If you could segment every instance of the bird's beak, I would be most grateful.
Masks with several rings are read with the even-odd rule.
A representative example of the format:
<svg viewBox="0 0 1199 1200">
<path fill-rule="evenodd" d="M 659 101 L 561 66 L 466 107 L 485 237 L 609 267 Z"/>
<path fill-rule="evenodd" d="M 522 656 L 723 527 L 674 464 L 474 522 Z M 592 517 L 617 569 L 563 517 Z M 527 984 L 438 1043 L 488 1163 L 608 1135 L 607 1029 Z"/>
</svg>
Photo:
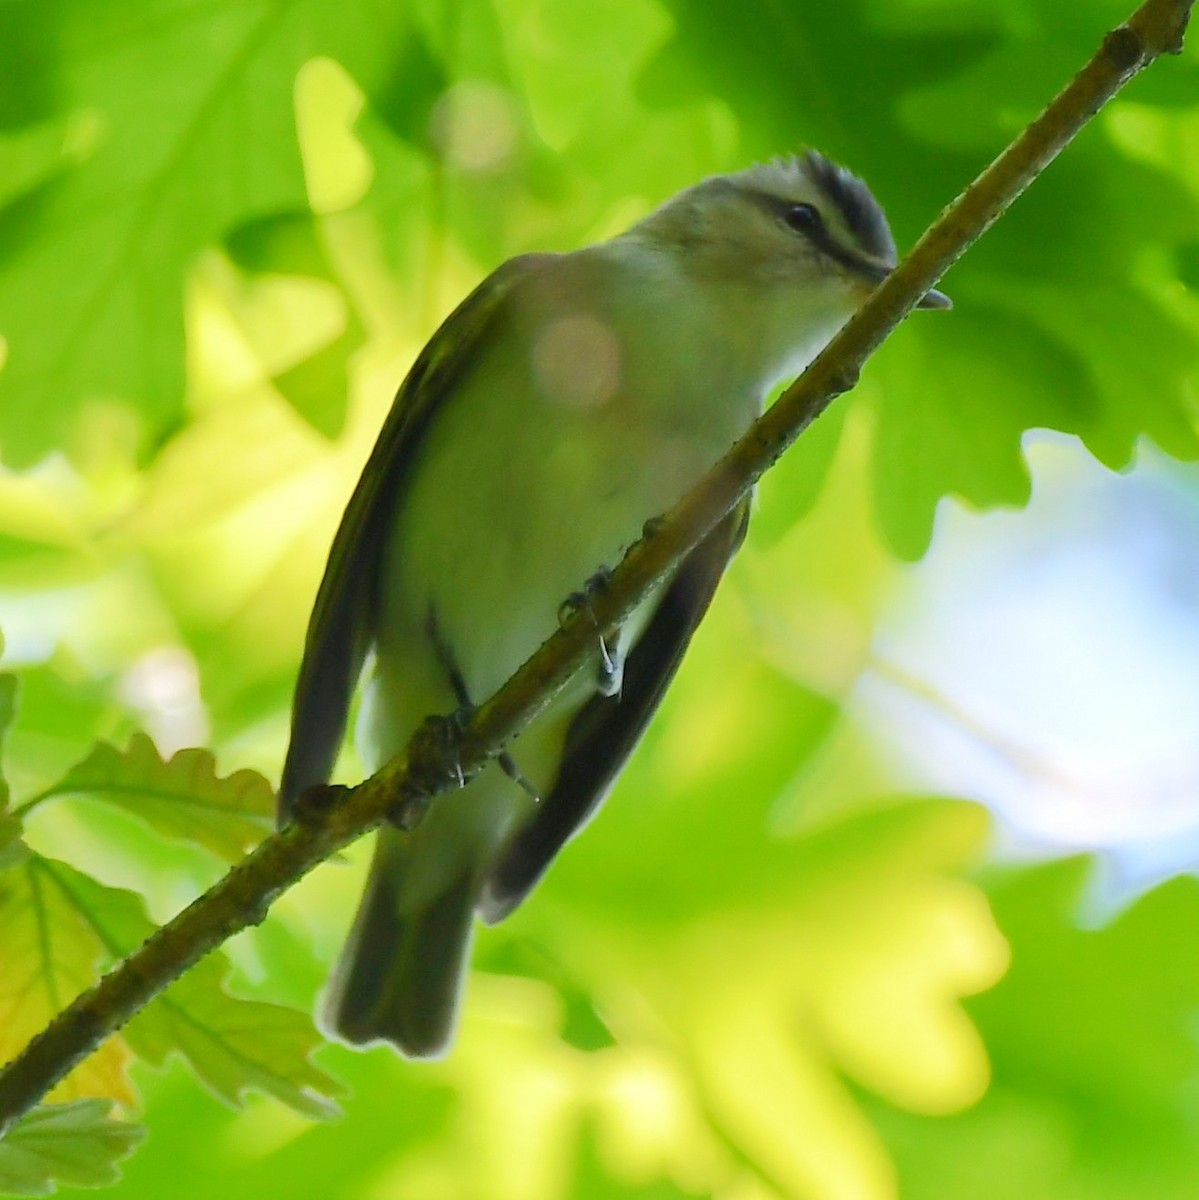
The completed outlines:
<svg viewBox="0 0 1199 1200">
<path fill-rule="evenodd" d="M 854 264 L 865 279 L 874 285 L 882 282 L 895 269 L 892 265 L 863 259 Z M 951 298 L 946 294 L 936 289 L 930 289 L 917 303 L 915 307 L 921 309 L 950 309 L 954 306 Z"/>
<path fill-rule="evenodd" d="M 936 289 L 930 289 L 918 302 L 916 307 L 922 309 L 950 309 L 954 306 L 952 299 L 946 294 Z"/>
</svg>

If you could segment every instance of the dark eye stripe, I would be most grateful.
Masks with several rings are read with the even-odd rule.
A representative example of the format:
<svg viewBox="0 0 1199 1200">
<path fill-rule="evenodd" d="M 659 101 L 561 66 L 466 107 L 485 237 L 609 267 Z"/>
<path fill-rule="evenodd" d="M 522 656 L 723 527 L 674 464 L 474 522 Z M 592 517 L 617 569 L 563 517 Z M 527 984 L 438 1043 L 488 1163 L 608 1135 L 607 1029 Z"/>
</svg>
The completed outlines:
<svg viewBox="0 0 1199 1200">
<path fill-rule="evenodd" d="M 810 203 L 785 200 L 772 194 L 755 190 L 742 193 L 793 231 L 802 235 L 821 252 L 845 267 L 867 278 L 876 279 L 886 273 L 886 262 L 864 256 L 860 250 L 840 245 L 832 235 L 818 209 Z M 815 215 L 816 220 L 809 224 L 808 210 Z"/>
<path fill-rule="evenodd" d="M 763 192 L 748 192 L 750 196 L 767 211 L 773 214 L 790 229 L 808 239 L 818 250 L 843 266 L 870 279 L 881 278 L 885 271 L 885 264 L 862 256 L 860 251 L 843 246 L 836 241 L 816 206 L 806 202 L 787 201 Z"/>
</svg>

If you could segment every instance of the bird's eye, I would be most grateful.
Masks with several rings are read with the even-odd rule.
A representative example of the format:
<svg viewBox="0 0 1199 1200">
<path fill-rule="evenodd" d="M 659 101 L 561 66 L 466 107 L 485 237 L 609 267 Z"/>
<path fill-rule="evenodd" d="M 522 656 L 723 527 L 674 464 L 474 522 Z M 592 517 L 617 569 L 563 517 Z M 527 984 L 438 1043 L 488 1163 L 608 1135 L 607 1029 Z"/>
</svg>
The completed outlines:
<svg viewBox="0 0 1199 1200">
<path fill-rule="evenodd" d="M 800 203 L 789 206 L 782 215 L 788 227 L 797 232 L 809 232 L 820 228 L 822 221 L 820 214 L 816 207 L 809 203 Z"/>
</svg>

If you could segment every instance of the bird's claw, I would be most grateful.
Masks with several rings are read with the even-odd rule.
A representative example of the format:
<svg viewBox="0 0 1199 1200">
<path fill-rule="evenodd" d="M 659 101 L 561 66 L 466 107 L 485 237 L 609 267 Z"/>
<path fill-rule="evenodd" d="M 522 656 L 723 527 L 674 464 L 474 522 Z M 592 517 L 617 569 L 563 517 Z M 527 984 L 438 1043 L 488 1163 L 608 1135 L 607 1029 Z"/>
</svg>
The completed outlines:
<svg viewBox="0 0 1199 1200">
<path fill-rule="evenodd" d="M 462 736 L 475 712 L 475 705 L 467 703 L 461 706 L 441 722 L 446 749 L 453 754 L 451 769 L 454 775 L 456 784 L 459 789 L 464 788 L 467 783 L 461 762 L 460 751 Z"/>
<path fill-rule="evenodd" d="M 601 566 L 586 582 L 580 590 L 571 593 L 561 605 L 558 613 L 559 623 L 564 624 L 577 612 L 582 611 L 586 613 L 593 624 L 598 626 L 592 606 L 593 597 L 604 593 L 612 576 L 612 570 L 606 566 Z"/>
<path fill-rule="evenodd" d="M 597 688 L 602 695 L 609 697 L 616 695 L 620 692 L 623 681 L 623 659 L 610 653 L 606 639 L 601 635 L 599 639 L 600 657 L 600 662 L 597 674 Z"/>
<path fill-rule="evenodd" d="M 461 759 L 461 747 L 464 733 L 474 713 L 473 706 L 465 705 L 448 716 L 435 715 L 427 717 L 412 743 L 416 749 L 416 761 L 422 761 L 422 755 L 432 754 L 436 762 L 443 755 L 449 758 L 447 770 L 457 788 L 464 788 L 468 781 Z M 402 795 L 385 814 L 390 823 L 403 830 L 410 830 L 420 823 L 432 797 L 444 789 L 444 778 L 439 771 L 426 777 L 422 772 L 410 780 Z"/>
<path fill-rule="evenodd" d="M 594 626 L 598 629 L 599 623 L 594 614 L 592 603 L 593 598 L 604 591 L 610 582 L 612 571 L 606 566 L 601 566 L 582 588 L 568 596 L 559 609 L 559 621 L 562 625 L 577 612 L 585 612 Z M 597 688 L 603 696 L 617 695 L 621 689 L 623 677 L 623 661 L 619 655 L 613 655 L 609 648 L 607 639 L 601 632 L 599 639 L 600 662 L 597 671 Z"/>
<path fill-rule="evenodd" d="M 537 789 L 522 772 L 510 752 L 504 751 L 497 758 L 498 763 L 506 775 L 524 791 L 536 803 L 540 803 L 542 798 Z"/>
</svg>

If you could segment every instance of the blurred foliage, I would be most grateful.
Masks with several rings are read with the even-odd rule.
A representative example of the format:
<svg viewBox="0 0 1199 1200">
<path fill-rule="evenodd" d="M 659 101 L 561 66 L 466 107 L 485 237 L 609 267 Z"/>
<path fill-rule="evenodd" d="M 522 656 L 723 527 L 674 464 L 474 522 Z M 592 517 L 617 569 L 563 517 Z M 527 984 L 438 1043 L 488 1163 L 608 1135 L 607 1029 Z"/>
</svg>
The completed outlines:
<svg viewBox="0 0 1199 1200">
<path fill-rule="evenodd" d="M 912 320 L 870 363 L 862 381 L 764 482 L 752 534 L 653 729 L 605 811 L 509 923 L 481 932 L 459 1047 L 436 1065 L 322 1049 L 307 1016 L 355 902 L 364 854 L 316 873 L 278 903 L 269 922 L 181 981 L 70 1079 L 60 1096 L 146 1102 L 150 1137 L 115 1190 L 122 1196 L 655 1197 L 846 1200 L 1026 1194 L 1068 1200 L 1168 1199 L 1196 1194 L 1195 887 L 1175 880 L 1100 930 L 1079 928 L 1080 862 L 978 875 L 991 835 L 985 811 L 961 799 L 905 796 L 851 704 L 900 559 L 924 553 L 943 496 L 978 507 L 1024 503 L 1030 486 L 1020 438 L 1034 426 L 1073 432 L 1106 465 L 1125 467 L 1143 436 L 1178 458 L 1197 454 L 1199 61 L 1193 47 L 1138 79 L 949 277 L 955 312 Z M 520 250 L 569 248 L 611 234 L 696 177 L 811 143 L 861 172 L 887 207 L 902 246 L 1038 109 L 1128 11 L 1115 0 L 880 0 L 747 6 L 723 0 L 413 0 L 412 4 L 14 0 L 0 6 L 0 618 L 8 643 L 0 690 L 0 1002 L 5 1055 L 110 962 L 209 881 L 264 829 L 275 775 L 307 612 L 334 526 L 399 378 L 440 318 L 486 271 Z M 0 1188 L 102 1182 L 135 1135 L 105 1120 L 97 1100 L 34 1113 L 4 1144 Z M 343 1120 L 310 1126 L 334 1092 L 333 1074 L 351 1087 Z"/>
<path fill-rule="evenodd" d="M 915 1200 L 944 1196 L 948 1180 L 958 1194 L 989 1200 L 1014 1194 L 1060 1200 L 1144 1196 L 1181 1200 L 1199 1193 L 1199 1146 L 1194 1135 L 1199 1112 L 1199 1051 L 1194 1028 L 1199 972 L 1192 953 L 1199 912 L 1199 886 L 1193 878 L 1174 880 L 1141 899 L 1106 928 L 1079 929 L 1076 917 L 1090 871 L 1086 860 L 1069 860 L 994 878 L 990 889 L 997 917 L 1012 944 L 1012 970 L 998 987 L 968 1006 L 994 1058 L 994 1084 L 981 1104 L 936 1126 L 893 1111 L 875 1114 L 898 1158 L 907 1196 Z"/>
<path fill-rule="evenodd" d="M 108 1119 L 109 1102 L 94 1099 L 75 1101 L 67 1104 L 38 1106 L 11 1129 L 0 1143 L 0 1192 L 19 1195 L 45 1195 L 54 1192 L 59 1182 L 88 1187 L 96 1187 L 114 1182 L 118 1177 L 117 1162 L 131 1152 L 145 1134 L 138 1126 Z"/>
</svg>

